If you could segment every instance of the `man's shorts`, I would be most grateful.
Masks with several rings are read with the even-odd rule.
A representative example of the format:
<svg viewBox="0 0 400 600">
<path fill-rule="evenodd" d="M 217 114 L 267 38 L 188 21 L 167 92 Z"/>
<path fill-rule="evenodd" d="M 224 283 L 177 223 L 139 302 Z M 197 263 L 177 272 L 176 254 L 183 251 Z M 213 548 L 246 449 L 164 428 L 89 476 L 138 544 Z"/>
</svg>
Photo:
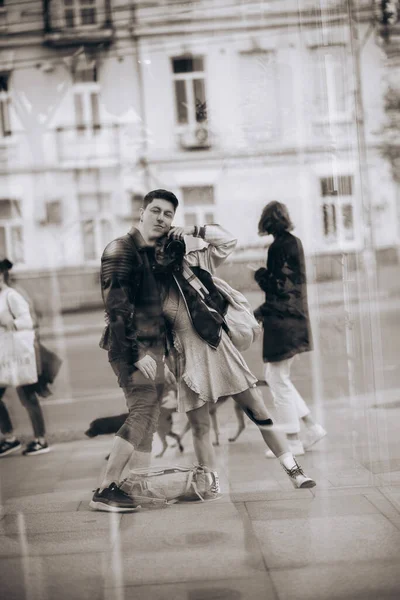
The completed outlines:
<svg viewBox="0 0 400 600">
<path fill-rule="evenodd" d="M 155 380 L 147 379 L 136 367 L 132 373 L 132 368 L 127 365 L 125 361 L 117 360 L 110 363 L 113 370 L 118 378 L 118 382 L 124 393 L 129 414 L 125 422 L 116 434 L 131 444 L 135 450 L 143 452 L 151 452 L 154 434 L 157 428 L 164 385 L 164 364 L 161 360 L 157 361 L 157 372 Z"/>
</svg>

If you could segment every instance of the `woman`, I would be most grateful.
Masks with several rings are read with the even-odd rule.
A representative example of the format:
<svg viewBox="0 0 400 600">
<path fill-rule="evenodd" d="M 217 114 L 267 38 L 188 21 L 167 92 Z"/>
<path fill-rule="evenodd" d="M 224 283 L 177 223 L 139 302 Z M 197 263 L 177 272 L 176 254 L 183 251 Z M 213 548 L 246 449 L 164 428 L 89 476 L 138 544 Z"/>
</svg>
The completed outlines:
<svg viewBox="0 0 400 600">
<path fill-rule="evenodd" d="M 223 317 L 227 309 L 227 302 L 213 283 L 212 273 L 222 263 L 235 247 L 236 241 L 232 236 L 216 224 L 203 227 L 172 228 L 169 233 L 169 239 L 182 241 L 185 235 L 200 237 L 208 244 L 206 248 L 190 252 L 158 274 L 162 289 L 164 315 L 171 331 L 173 344 L 178 356 L 178 380 L 179 384 L 178 411 L 186 412 L 191 426 L 195 452 L 199 464 L 211 470 L 209 499 L 217 498 L 220 492 L 213 446 L 210 440 L 210 427 L 209 404 L 225 396 L 232 396 L 240 405 L 252 421 L 257 424 L 265 441 L 273 450 L 296 488 L 314 486 L 315 482 L 306 477 L 290 452 L 284 437 L 276 432 L 265 408 L 261 395 L 256 387 L 257 378 L 251 373 L 241 355 L 232 343 Z M 158 252 L 158 260 L 165 265 L 167 261 Z"/>
<path fill-rule="evenodd" d="M 309 409 L 290 379 L 290 370 L 295 354 L 312 350 L 312 342 L 307 297 L 305 260 L 301 240 L 290 233 L 293 228 L 287 208 L 283 203 L 272 201 L 264 208 L 259 223 L 259 235 L 271 235 L 275 238 L 268 251 L 267 268 L 260 268 L 255 273 L 255 280 L 266 295 L 264 304 L 255 311 L 256 318 L 262 322 L 264 327 L 263 350 L 263 359 L 266 364 L 265 378 L 271 390 L 276 410 L 277 423 L 286 434 L 289 442 L 289 448 L 294 455 L 303 455 L 306 450 L 325 436 L 327 432 L 312 419 Z M 308 431 L 304 443 L 299 439 L 300 421 L 304 423 Z M 273 453 L 267 450 L 266 457 L 273 457 Z"/>
<path fill-rule="evenodd" d="M 9 272 L 13 265 L 7 258 L 0 262 L 0 345 L 2 336 L 8 331 L 28 329 L 33 330 L 33 324 L 28 304 L 21 294 L 9 286 Z M 24 385 L 16 388 L 19 399 L 27 411 L 31 421 L 35 438 L 26 447 L 23 452 L 26 457 L 44 453 L 50 450 L 45 438 L 45 425 L 42 411 L 35 390 L 35 384 L 30 385 Z M 3 400 L 6 387 L 0 387 L 0 429 L 4 437 L 0 444 L 0 458 L 17 451 L 21 448 L 21 443 L 14 434 L 12 425 L 8 411 Z"/>
</svg>

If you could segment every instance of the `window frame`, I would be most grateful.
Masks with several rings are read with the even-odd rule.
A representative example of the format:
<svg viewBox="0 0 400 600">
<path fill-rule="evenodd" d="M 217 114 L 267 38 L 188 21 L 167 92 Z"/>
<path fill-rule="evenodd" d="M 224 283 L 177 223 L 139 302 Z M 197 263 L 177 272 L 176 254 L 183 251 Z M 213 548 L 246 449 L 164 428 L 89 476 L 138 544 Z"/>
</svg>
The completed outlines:
<svg viewBox="0 0 400 600">
<path fill-rule="evenodd" d="M 183 218 L 185 226 L 197 225 L 198 226 L 215 223 L 215 218 L 217 205 L 215 199 L 215 185 L 183 185 L 180 190 L 182 200 Z M 212 190 L 212 201 L 208 203 L 188 204 L 190 203 L 185 202 L 185 193 L 196 188 L 199 189 L 208 189 Z M 195 215 L 195 223 L 187 223 L 187 215 Z M 213 215 L 213 219 L 210 223 L 206 218 L 207 213 Z"/>
<path fill-rule="evenodd" d="M 99 26 L 99 15 L 101 8 L 99 5 L 99 0 L 78 0 L 70 0 L 72 4 L 69 6 L 66 5 L 65 0 L 61 0 L 61 9 L 63 12 L 63 20 L 65 28 L 71 30 L 79 28 L 79 29 L 86 28 L 95 28 Z M 93 8 L 95 23 L 86 24 L 82 22 L 83 19 L 82 14 L 82 10 Z M 72 26 L 68 24 L 66 13 L 71 12 L 73 16 L 74 23 Z M 85 4 L 81 5 L 83 1 Z"/>
<path fill-rule="evenodd" d="M 313 116 L 314 123 L 337 122 L 349 122 L 351 119 L 351 71 L 348 57 L 346 51 L 346 43 L 342 42 L 337 42 L 327 45 L 318 45 L 310 47 L 310 52 L 315 58 L 312 59 L 312 85 L 310 89 L 312 90 L 312 106 L 314 107 Z M 329 54 L 329 49 L 341 48 L 344 59 L 342 63 L 343 69 L 343 93 L 344 107 L 339 107 L 337 103 L 336 83 L 336 72 L 337 64 L 333 61 L 327 64 L 327 57 Z M 320 57 L 319 59 L 318 52 L 324 55 L 324 62 L 326 89 L 326 98 L 318 97 L 317 77 L 319 81 Z M 329 106 L 334 98 L 334 106 Z M 326 108 L 321 105 L 325 102 Z"/>
<path fill-rule="evenodd" d="M 345 173 L 344 171 L 339 174 L 332 174 L 319 175 L 318 179 L 319 191 L 319 219 L 320 225 L 319 229 L 322 248 L 326 250 L 330 249 L 334 250 L 345 247 L 355 247 L 358 241 L 357 236 L 356 213 L 357 210 L 355 189 L 356 181 L 353 173 Z M 335 234 L 330 236 L 325 235 L 325 207 L 331 207 L 331 220 L 335 225 Z M 351 207 L 352 219 L 351 237 L 346 237 L 345 217 L 343 209 L 348 205 Z M 332 191 L 337 193 L 328 193 L 324 194 L 323 187 L 323 181 L 329 181 L 331 179 L 333 183 Z M 350 193 L 346 194 L 346 190 L 341 191 L 341 180 L 349 178 L 350 186 Z"/>
<path fill-rule="evenodd" d="M 12 203 L 17 203 L 18 207 L 19 217 L 13 216 L 9 218 L 4 218 L 0 217 L 0 228 L 5 229 L 5 246 L 6 256 L 17 266 L 26 264 L 25 241 L 25 231 L 22 213 L 22 204 L 21 200 L 13 198 L 0 198 L 0 202 L 4 201 L 8 201 Z M 17 228 L 21 230 L 22 246 L 22 259 L 19 261 L 14 252 L 12 234 L 12 230 Z"/>
<path fill-rule="evenodd" d="M 207 125 L 208 121 L 207 110 L 207 96 L 206 73 L 206 57 L 202 54 L 186 54 L 182 55 L 174 55 L 170 57 L 174 103 L 175 127 L 179 129 L 195 128 Z M 197 120 L 196 101 L 194 89 L 194 82 L 201 80 L 203 85 L 206 111 L 206 117 L 202 120 Z M 199 71 L 190 71 L 179 73 L 174 73 L 174 61 L 179 59 L 196 60 L 202 60 L 203 70 Z M 184 82 L 184 86 L 186 98 L 187 114 L 187 122 L 179 122 L 179 114 L 178 99 L 176 91 L 176 82 L 180 81 Z"/>
<path fill-rule="evenodd" d="M 78 202 L 80 231 L 84 264 L 90 264 L 98 261 L 102 254 L 107 243 L 102 239 L 103 235 L 102 226 L 104 222 L 108 223 L 110 230 L 110 242 L 115 234 L 115 226 L 116 220 L 111 208 L 112 200 L 112 192 L 103 192 L 86 190 L 78 192 Z M 84 235 L 84 224 L 90 222 L 93 224 L 94 240 L 94 246 L 95 256 L 90 258 L 86 257 L 85 252 L 86 251 Z M 97 201 L 97 208 L 93 214 L 82 212 L 81 199 L 84 196 L 95 196 Z M 102 208 L 102 202 L 100 198 L 102 195 L 108 197 L 107 205 L 107 209 Z"/>
<path fill-rule="evenodd" d="M 2 72 L 0 76 L 6 78 L 6 90 L 0 90 L 0 139 L 3 140 L 7 138 L 11 137 L 12 133 L 11 120 L 11 96 L 9 88 L 10 77 L 10 73 Z"/>
</svg>

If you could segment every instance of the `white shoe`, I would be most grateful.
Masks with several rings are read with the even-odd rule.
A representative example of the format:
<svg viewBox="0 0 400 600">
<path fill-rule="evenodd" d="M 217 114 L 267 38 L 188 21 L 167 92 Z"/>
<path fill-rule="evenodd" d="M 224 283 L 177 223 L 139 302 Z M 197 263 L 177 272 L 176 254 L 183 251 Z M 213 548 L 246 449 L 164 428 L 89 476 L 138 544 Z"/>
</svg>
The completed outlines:
<svg viewBox="0 0 400 600">
<path fill-rule="evenodd" d="M 300 456 L 305 454 L 305 450 L 303 446 L 303 444 L 301 440 L 291 440 L 293 441 L 288 441 L 289 447 L 289 452 L 290 452 L 295 456 Z M 272 451 L 270 450 L 266 450 L 265 455 L 266 458 L 276 458 Z"/>
<path fill-rule="evenodd" d="M 327 435 L 327 432 L 321 425 L 317 424 L 308 429 L 303 442 L 304 449 L 307 450 Z"/>
<path fill-rule="evenodd" d="M 291 469 L 286 468 L 282 463 L 283 468 L 289 477 L 293 485 L 296 489 L 300 489 L 311 488 L 315 487 L 316 485 L 315 481 L 305 475 L 302 469 L 298 464 L 295 459 L 295 466 Z"/>
</svg>

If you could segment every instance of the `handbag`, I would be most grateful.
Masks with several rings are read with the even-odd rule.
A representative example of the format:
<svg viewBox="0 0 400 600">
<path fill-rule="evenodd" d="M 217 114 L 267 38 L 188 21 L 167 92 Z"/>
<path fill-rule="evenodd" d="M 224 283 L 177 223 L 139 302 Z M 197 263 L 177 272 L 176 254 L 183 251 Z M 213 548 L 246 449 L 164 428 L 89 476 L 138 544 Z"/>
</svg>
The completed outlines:
<svg viewBox="0 0 400 600">
<path fill-rule="evenodd" d="M 213 276 L 213 281 L 216 287 L 228 302 L 228 308 L 225 316 L 225 320 L 229 330 L 229 334 L 234 345 L 240 351 L 246 351 L 256 339 L 261 331 L 261 327 L 254 316 L 250 304 L 244 295 L 240 292 L 236 290 L 223 280 L 217 277 Z"/>
<path fill-rule="evenodd" d="M 7 331 L 1 334 L 0 353 L 0 387 L 6 387 L 11 386 L 16 387 L 26 385 L 35 384 L 38 380 L 34 342 L 34 330 L 22 330 L 20 331 Z"/>
<path fill-rule="evenodd" d="M 134 469 L 130 470 L 128 477 L 121 482 L 120 489 L 140 505 L 146 505 L 165 506 L 176 501 L 204 501 L 204 497 L 210 492 L 213 484 L 213 473 L 203 466 L 186 467 L 180 466 L 162 468 L 152 467 L 141 469 Z"/>
<path fill-rule="evenodd" d="M 38 382 L 38 374 L 35 345 L 35 333 L 33 329 L 20 330 L 6 331 L 1 334 L 0 355 L 0 386 L 4 387 L 11 386 L 16 387 L 34 384 Z M 7 295 L 6 302 L 9 311 L 14 320 L 16 318 L 11 309 Z"/>
</svg>

